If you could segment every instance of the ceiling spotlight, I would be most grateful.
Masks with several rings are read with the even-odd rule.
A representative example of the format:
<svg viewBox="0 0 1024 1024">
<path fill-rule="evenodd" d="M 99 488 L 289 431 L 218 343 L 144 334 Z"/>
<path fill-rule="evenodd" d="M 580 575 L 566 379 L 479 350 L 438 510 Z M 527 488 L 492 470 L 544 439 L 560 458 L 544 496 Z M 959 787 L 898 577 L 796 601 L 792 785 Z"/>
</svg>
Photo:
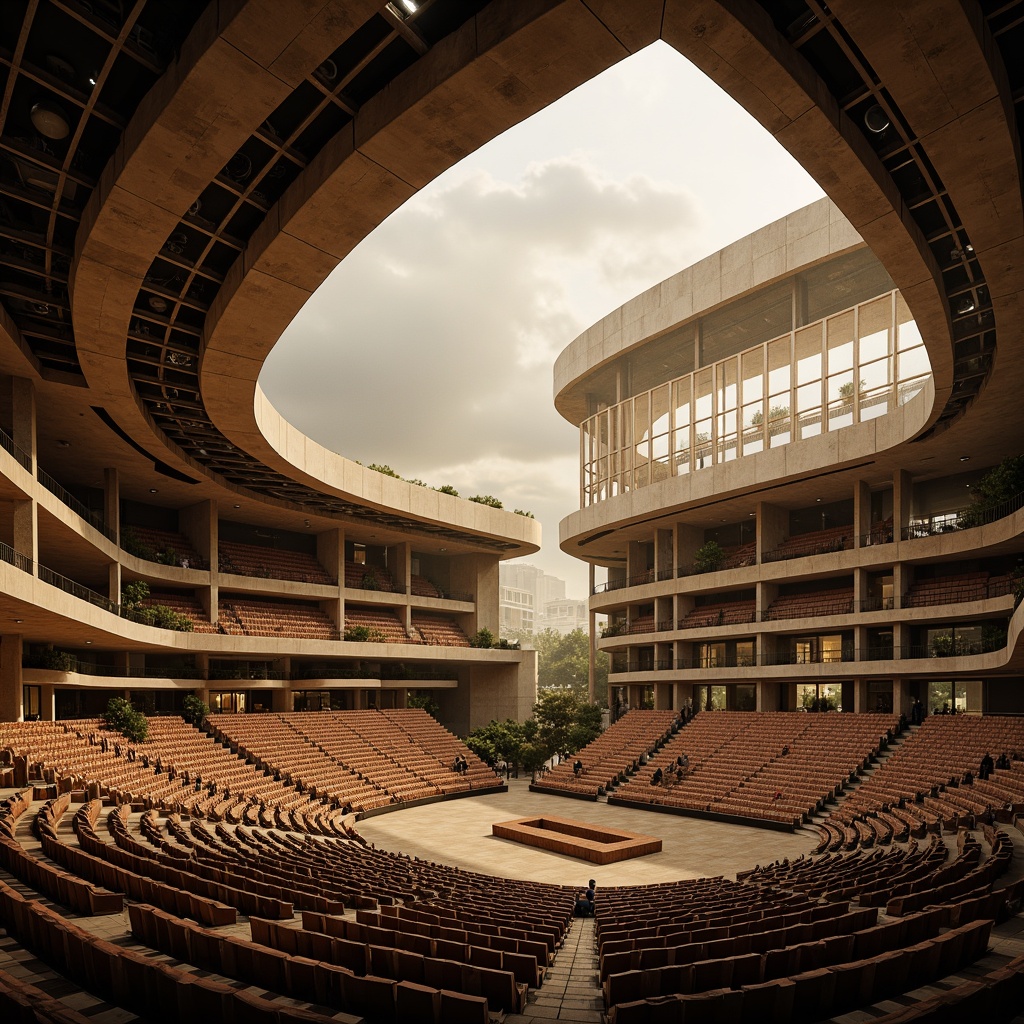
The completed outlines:
<svg viewBox="0 0 1024 1024">
<path fill-rule="evenodd" d="M 957 313 L 961 315 L 967 314 L 971 312 L 976 308 L 973 296 L 969 295 L 964 295 L 959 301 L 957 305 Z"/>
<path fill-rule="evenodd" d="M 874 134 L 880 134 L 890 127 L 891 122 L 888 116 L 880 105 L 874 104 L 866 110 L 863 120 L 866 127 Z"/>
<path fill-rule="evenodd" d="M 94 73 L 87 78 L 87 83 L 91 88 L 97 86 L 98 80 L 96 73 Z"/>
<path fill-rule="evenodd" d="M 41 100 L 32 106 L 30 112 L 31 123 L 40 134 L 47 138 L 55 140 L 61 140 L 67 137 L 70 131 L 68 116 L 58 105 Z"/>
<path fill-rule="evenodd" d="M 234 509 L 240 509 L 240 504 L 234 504 Z"/>
<path fill-rule="evenodd" d="M 152 486 L 149 490 L 149 493 L 154 494 L 158 493 L 158 489 L 156 488 L 152 488 Z"/>
<path fill-rule="evenodd" d="M 823 498 L 819 497 L 815 499 L 817 503 L 819 503 L 823 500 L 821 499 Z"/>
<path fill-rule="evenodd" d="M 23 622 L 23 619 L 19 618 L 12 620 L 16 623 L 19 624 Z"/>
<path fill-rule="evenodd" d="M 152 295 L 147 298 L 147 304 L 152 311 L 159 313 L 165 313 L 169 307 L 169 302 L 161 296 L 157 295 Z"/>
<path fill-rule="evenodd" d="M 970 461 L 970 456 L 965 455 L 960 457 L 960 462 L 965 462 Z"/>
<path fill-rule="evenodd" d="M 61 439 L 57 441 L 58 446 L 62 448 L 68 448 L 71 446 L 71 442 Z"/>
<path fill-rule="evenodd" d="M 309 520 L 308 519 L 304 521 L 305 528 L 309 529 L 311 525 Z"/>
</svg>

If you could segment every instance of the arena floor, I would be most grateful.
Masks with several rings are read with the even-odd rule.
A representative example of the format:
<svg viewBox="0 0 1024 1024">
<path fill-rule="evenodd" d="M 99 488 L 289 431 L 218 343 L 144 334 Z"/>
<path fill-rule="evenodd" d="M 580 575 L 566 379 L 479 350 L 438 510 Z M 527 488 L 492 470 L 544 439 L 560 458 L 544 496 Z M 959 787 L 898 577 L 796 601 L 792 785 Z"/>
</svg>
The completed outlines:
<svg viewBox="0 0 1024 1024">
<path fill-rule="evenodd" d="M 593 877 L 599 886 L 650 883 L 717 875 L 734 877 L 737 872 L 784 857 L 793 858 L 812 852 L 817 842 L 817 833 L 806 827 L 793 834 L 661 813 L 530 792 L 528 778 L 509 780 L 509 791 L 432 804 L 366 818 L 357 823 L 358 832 L 379 848 L 480 872 L 551 883 L 581 885 Z M 496 822 L 544 813 L 660 837 L 663 841 L 663 852 L 603 866 L 493 837 L 490 826 Z"/>
</svg>

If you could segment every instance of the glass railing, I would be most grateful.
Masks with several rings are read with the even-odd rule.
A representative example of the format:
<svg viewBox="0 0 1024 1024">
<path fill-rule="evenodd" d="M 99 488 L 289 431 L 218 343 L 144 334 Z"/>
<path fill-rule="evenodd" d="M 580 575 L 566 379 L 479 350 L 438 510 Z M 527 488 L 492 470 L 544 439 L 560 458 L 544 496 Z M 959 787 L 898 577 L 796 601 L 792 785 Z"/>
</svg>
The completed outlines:
<svg viewBox="0 0 1024 1024">
<path fill-rule="evenodd" d="M 581 424 L 581 507 L 663 481 L 880 417 L 908 403 L 925 389 L 932 375 L 924 343 L 902 297 L 896 290 L 669 381 L 595 413 Z"/>
</svg>

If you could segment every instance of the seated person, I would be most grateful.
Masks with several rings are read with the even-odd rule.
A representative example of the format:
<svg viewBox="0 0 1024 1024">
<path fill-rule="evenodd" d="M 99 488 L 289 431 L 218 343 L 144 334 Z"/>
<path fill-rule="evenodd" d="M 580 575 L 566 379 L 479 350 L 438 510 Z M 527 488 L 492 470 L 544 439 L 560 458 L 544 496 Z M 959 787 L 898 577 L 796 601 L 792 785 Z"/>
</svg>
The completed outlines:
<svg viewBox="0 0 1024 1024">
<path fill-rule="evenodd" d="M 594 906 L 593 901 L 588 898 L 586 893 L 578 893 L 576 901 L 575 912 L 575 917 L 591 917 L 594 913 Z"/>
<path fill-rule="evenodd" d="M 652 775 L 650 785 L 655 786 L 661 784 L 663 777 L 663 771 L 661 767 L 658 767 Z"/>
</svg>

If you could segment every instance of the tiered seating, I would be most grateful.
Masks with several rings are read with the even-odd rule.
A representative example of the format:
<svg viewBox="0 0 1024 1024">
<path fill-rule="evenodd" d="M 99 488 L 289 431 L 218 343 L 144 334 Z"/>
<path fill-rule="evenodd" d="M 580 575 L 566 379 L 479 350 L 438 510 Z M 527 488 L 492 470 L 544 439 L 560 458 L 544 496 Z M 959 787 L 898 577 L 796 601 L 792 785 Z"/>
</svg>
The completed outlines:
<svg viewBox="0 0 1024 1024">
<path fill-rule="evenodd" d="M 961 603 L 977 601 L 1008 592 L 1008 576 L 991 576 L 987 571 L 931 578 L 914 582 L 904 598 L 903 606 L 907 608 Z"/>
<path fill-rule="evenodd" d="M 460 626 L 453 619 L 414 611 L 411 618 L 412 630 L 417 633 L 425 644 L 445 646 L 466 647 L 470 646 L 469 640 Z"/>
<path fill-rule="evenodd" d="M 809 1021 L 835 1016 L 928 984 L 984 956 L 995 911 L 1005 905 L 1005 897 L 966 901 L 880 922 L 873 906 L 851 910 L 848 902 L 856 893 L 915 872 L 932 879 L 947 873 L 945 848 L 929 847 L 862 857 L 806 858 L 743 874 L 744 882 L 713 879 L 602 890 L 597 913 L 600 972 L 612 1024 L 640 1024 L 654 1020 L 729 1020 L 749 1024 L 766 1020 Z M 963 868 L 965 880 L 972 870 L 967 857 Z"/>
<path fill-rule="evenodd" d="M 333 585 L 337 582 L 326 572 L 313 555 L 301 552 L 220 540 L 219 545 L 219 567 L 221 572 L 253 577 L 268 578 L 326 585 Z"/>
<path fill-rule="evenodd" d="M 178 532 L 161 530 L 156 528 L 134 525 L 123 525 L 122 533 L 130 533 L 134 538 L 139 548 L 146 551 L 145 557 L 149 560 L 180 566 L 187 562 L 190 569 L 205 569 L 209 566 L 200 556 L 186 536 Z"/>
<path fill-rule="evenodd" d="M 284 782 L 299 786 L 314 799 L 325 795 L 332 804 L 358 812 L 386 806 L 392 802 L 392 796 L 380 785 L 318 745 L 293 722 L 302 720 L 274 714 L 249 715 L 219 714 L 209 721 L 217 739 L 229 743 L 238 753 L 282 778 Z"/>
<path fill-rule="evenodd" d="M 652 754 L 658 744 L 669 736 L 677 719 L 677 712 L 635 709 L 627 713 L 575 756 L 562 762 L 538 778 L 531 788 L 537 790 L 568 794 L 595 800 L 624 778 L 627 771 L 634 771 L 642 755 Z M 573 764 L 577 758 L 583 762 L 583 769 L 577 777 L 573 771 Z"/>
<path fill-rule="evenodd" d="M 705 628 L 722 625 L 745 624 L 756 620 L 756 603 L 754 599 L 742 600 L 724 601 L 698 606 L 693 609 L 678 622 L 679 629 L 696 628 Z"/>
<path fill-rule="evenodd" d="M 860 821 L 902 822 L 905 830 L 917 835 L 976 821 L 989 814 L 1008 821 L 1024 804 L 1024 720 L 1016 717 L 947 715 L 931 715 L 915 733 L 903 741 L 879 769 L 831 815 L 831 822 L 845 830 Z M 996 759 L 1001 753 L 1014 754 L 1010 769 L 996 770 L 985 783 L 976 778 L 981 760 L 987 751 Z M 970 784 L 962 783 L 966 772 L 975 776 Z"/>
<path fill-rule="evenodd" d="M 624 633 L 631 634 L 647 633 L 655 631 L 656 626 L 653 612 L 642 615 L 639 615 L 630 620 L 626 626 Z"/>
<path fill-rule="evenodd" d="M 142 602 L 143 607 L 150 607 L 162 605 L 187 618 L 192 622 L 193 631 L 199 633 L 219 633 L 217 624 L 211 623 L 200 603 L 193 595 L 179 592 L 152 592 Z"/>
<path fill-rule="evenodd" d="M 436 759 L 448 772 L 448 776 L 441 779 L 440 784 L 446 792 L 452 787 L 460 788 L 459 781 L 450 770 L 456 756 L 461 755 L 466 758 L 467 768 L 460 778 L 462 783 L 468 783 L 471 789 L 490 788 L 501 788 L 502 782 L 480 758 L 467 748 L 465 744 L 423 709 L 400 709 L 384 710 L 380 713 L 396 728 L 407 734 L 419 748 Z"/>
<path fill-rule="evenodd" d="M 723 548 L 725 558 L 722 568 L 727 569 L 746 567 L 756 564 L 756 542 L 752 541 L 745 544 Z"/>
<path fill-rule="evenodd" d="M 273 823 L 276 811 L 291 813 L 287 828 L 320 830 L 316 820 L 323 808 L 288 783 L 268 777 L 262 768 L 245 762 L 179 718 L 150 718 L 147 742 L 134 745 L 116 733 L 105 732 L 99 721 L 75 721 L 72 726 L 62 722 L 0 723 L 0 748 L 11 747 L 25 779 L 38 778 L 57 784 L 61 791 L 87 792 L 141 808 L 182 809 L 195 816 L 242 821 L 246 813 L 254 824 L 260 809 L 271 812 L 267 823 Z"/>
<path fill-rule="evenodd" d="M 443 594 L 431 581 L 422 575 L 412 574 L 410 578 L 410 591 L 413 596 L 436 598 L 442 598 Z"/>
<path fill-rule="evenodd" d="M 847 614 L 853 612 L 853 587 L 848 587 L 812 592 L 781 595 L 773 601 L 765 613 L 765 620 L 803 618 Z"/>
<path fill-rule="evenodd" d="M 340 636 L 327 613 L 315 605 L 292 602 L 276 602 L 244 599 L 234 597 L 219 601 L 219 625 L 223 633 L 237 633 L 239 628 L 244 635 L 266 637 L 294 637 L 317 640 L 339 640 Z"/>
<path fill-rule="evenodd" d="M 395 592 L 394 581 L 386 569 L 375 566 L 371 567 L 360 563 L 346 561 L 344 567 L 344 584 L 346 588 L 375 590 L 385 592 Z"/>
<path fill-rule="evenodd" d="M 777 561 L 806 556 L 852 549 L 854 545 L 853 526 L 845 525 L 802 534 L 789 538 L 772 551 L 762 554 L 763 561 Z"/>
<path fill-rule="evenodd" d="M 754 821 L 780 822 L 795 826 L 837 794 L 878 750 L 881 737 L 897 726 L 894 716 L 789 713 L 707 712 L 699 714 L 618 790 L 614 799 L 676 808 Z M 676 774 L 676 759 L 686 753 L 690 768 L 679 781 Z M 661 785 L 651 786 L 653 774 L 661 767 L 663 774 Z"/>
<path fill-rule="evenodd" d="M 391 610 L 380 608 L 355 607 L 345 603 L 345 622 L 346 630 L 352 627 L 362 626 L 375 631 L 383 636 L 381 642 L 394 643 L 421 643 L 420 637 L 411 638 L 407 633 L 395 614 Z"/>
<path fill-rule="evenodd" d="M 282 715 L 216 715 L 211 721 L 218 739 L 235 747 L 238 753 L 280 774 L 284 781 L 294 783 L 313 798 L 326 797 L 332 804 L 359 812 L 406 801 L 501 786 L 500 780 L 474 753 L 420 709 L 389 711 L 299 712 Z M 456 774 L 451 767 L 457 753 L 467 759 L 468 771 Z"/>
</svg>

